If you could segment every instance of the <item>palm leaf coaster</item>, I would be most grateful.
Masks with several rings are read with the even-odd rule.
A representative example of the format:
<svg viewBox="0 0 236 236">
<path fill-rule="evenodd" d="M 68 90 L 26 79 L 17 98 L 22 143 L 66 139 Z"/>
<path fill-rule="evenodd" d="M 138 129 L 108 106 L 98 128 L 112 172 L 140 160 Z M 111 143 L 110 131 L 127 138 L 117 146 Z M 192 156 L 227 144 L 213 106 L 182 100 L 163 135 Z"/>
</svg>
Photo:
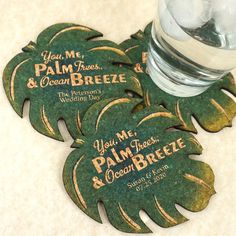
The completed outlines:
<svg viewBox="0 0 236 236">
<path fill-rule="evenodd" d="M 151 23 L 146 28 L 144 32 L 140 31 L 130 37 L 132 38 L 127 40 L 120 44 L 134 64 L 134 70 L 138 75 L 144 91 L 145 105 L 148 106 L 155 104 L 162 105 L 178 117 L 181 121 L 181 129 L 197 133 L 196 129 L 192 122 L 191 118 L 194 117 L 203 129 L 210 132 L 217 132 L 221 130 L 225 127 L 232 127 L 232 121 L 236 114 L 236 104 L 224 90 L 236 96 L 236 81 L 230 73 L 216 83 L 205 92 L 197 96 L 186 98 L 176 97 L 166 93 L 158 88 L 147 73 L 146 68 L 148 44 L 151 32 Z"/>
<path fill-rule="evenodd" d="M 179 120 L 168 111 L 156 105 L 149 106 L 140 111 L 134 112 L 136 106 L 140 103 L 140 99 L 130 98 L 119 98 L 117 99 L 108 99 L 101 101 L 89 108 L 82 121 L 82 134 L 76 141 L 73 147 L 79 147 L 70 154 L 65 163 L 63 174 L 64 185 L 71 198 L 82 211 L 95 220 L 101 223 L 98 207 L 99 202 L 103 203 L 109 220 L 114 227 L 121 231 L 135 233 L 146 233 L 151 232 L 141 219 L 138 213 L 142 210 L 146 212 L 154 222 L 163 227 L 171 227 L 182 223 L 188 220 L 176 209 L 175 203 L 190 211 L 195 212 L 203 210 L 208 204 L 211 197 L 214 193 L 214 175 L 210 167 L 202 162 L 190 159 L 189 154 L 201 155 L 202 148 L 198 142 L 190 133 L 172 128 L 180 124 Z"/>
<path fill-rule="evenodd" d="M 22 117 L 23 113 L 23 105 L 26 100 L 30 100 L 30 120 L 34 128 L 41 133 L 58 140 L 63 140 L 58 127 L 58 120 L 63 118 L 71 135 L 76 138 L 81 131 L 81 126 L 80 121 L 89 106 L 102 99 L 117 96 L 125 97 L 127 91 L 132 91 L 138 94 L 142 93 L 139 82 L 132 70 L 119 66 L 130 63 L 129 59 L 117 44 L 106 40 L 93 40 L 103 34 L 84 26 L 66 23 L 53 25 L 42 32 L 37 39 L 37 43 L 30 42 L 23 50 L 23 53 L 19 54 L 11 60 L 4 70 L 3 79 L 4 87 L 9 100 L 15 111 Z"/>
</svg>

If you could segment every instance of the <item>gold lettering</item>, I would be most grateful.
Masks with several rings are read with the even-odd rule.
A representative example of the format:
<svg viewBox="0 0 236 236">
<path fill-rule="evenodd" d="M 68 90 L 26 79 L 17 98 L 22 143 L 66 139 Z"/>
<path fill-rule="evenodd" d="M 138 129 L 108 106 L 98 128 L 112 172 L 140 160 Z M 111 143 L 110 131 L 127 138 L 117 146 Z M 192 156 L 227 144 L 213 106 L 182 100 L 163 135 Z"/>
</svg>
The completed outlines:
<svg viewBox="0 0 236 236">
<path fill-rule="evenodd" d="M 72 51 L 67 51 L 65 52 L 66 58 L 76 58 L 75 51 L 74 50 Z"/>
<path fill-rule="evenodd" d="M 121 163 L 122 161 L 114 148 L 112 148 L 111 151 L 113 155 L 117 162 L 117 163 Z"/>
<path fill-rule="evenodd" d="M 127 82 L 125 76 L 125 74 L 120 74 L 119 77 L 119 81 L 122 83 L 126 83 Z"/>
<path fill-rule="evenodd" d="M 44 51 L 41 53 L 41 55 L 43 58 L 45 64 L 48 64 L 51 60 L 50 61 L 51 53 L 52 52 Z"/>
<path fill-rule="evenodd" d="M 124 171 L 121 169 L 120 171 L 115 173 L 115 178 L 117 178 L 117 179 L 123 176 L 124 175 Z"/>
<path fill-rule="evenodd" d="M 109 169 L 106 170 L 105 175 L 105 179 L 107 183 L 112 184 L 115 180 L 120 178 L 124 176 L 125 175 L 129 174 L 130 172 L 135 171 L 134 166 L 133 164 L 130 165 L 124 168 L 119 170 L 120 171 L 114 172 L 113 170 Z"/>
<path fill-rule="evenodd" d="M 101 76 L 99 75 L 98 75 L 94 77 L 95 79 L 95 83 L 98 84 L 102 84 Z"/>
<path fill-rule="evenodd" d="M 119 81 L 117 79 L 118 76 L 115 74 L 111 74 L 112 79 L 112 83 L 119 83 Z"/>
<path fill-rule="evenodd" d="M 145 65 L 147 63 L 148 55 L 148 53 L 147 52 L 143 52 L 142 55 L 142 61 Z"/>
<path fill-rule="evenodd" d="M 169 148 L 169 145 L 167 145 L 163 147 L 163 150 L 166 156 L 168 156 L 172 155 L 172 153 Z"/>
<path fill-rule="evenodd" d="M 59 61 L 56 61 L 55 63 L 56 73 L 59 75 L 63 74 L 62 73 L 60 70 L 60 66 Z"/>
<path fill-rule="evenodd" d="M 125 150 L 121 150 L 120 152 L 121 158 L 122 156 L 123 160 L 129 159 L 129 158 L 133 157 L 133 153 L 131 151 L 129 147 L 128 146 Z"/>
<path fill-rule="evenodd" d="M 49 77 L 46 76 L 44 77 L 40 80 L 40 87 L 42 87 L 43 88 L 48 86 L 49 82 Z"/>
<path fill-rule="evenodd" d="M 114 182 L 115 176 L 114 175 L 114 171 L 110 170 L 112 169 L 107 169 L 105 175 L 106 182 L 110 184 Z"/>
<path fill-rule="evenodd" d="M 55 86 L 67 84 L 68 85 L 70 84 L 70 80 L 69 79 L 65 79 L 53 80 L 46 76 L 44 76 L 40 81 L 40 87 L 44 88 L 48 86 Z"/>
<path fill-rule="evenodd" d="M 79 73 L 73 73 L 70 75 L 71 81 L 71 85 L 74 86 L 80 86 L 84 84 L 82 83 L 84 83 L 82 79 L 82 75 Z"/>
<path fill-rule="evenodd" d="M 182 149 L 186 147 L 186 146 L 182 138 L 178 139 L 177 142 L 178 146 Z"/>
<path fill-rule="evenodd" d="M 126 132 L 125 131 L 124 129 L 121 133 L 116 133 L 116 135 L 120 142 L 122 142 L 124 140 L 129 138 Z"/>
<path fill-rule="evenodd" d="M 84 80 L 86 85 L 94 84 L 93 79 L 93 77 L 91 76 L 84 76 Z"/>
<path fill-rule="evenodd" d="M 134 137 L 134 135 L 132 131 L 130 130 L 127 132 L 129 137 Z"/>
<path fill-rule="evenodd" d="M 151 153 L 147 155 L 146 158 L 148 160 L 149 164 L 152 164 L 158 162 L 158 160 L 154 157 L 156 156 L 152 153 Z"/>
<path fill-rule="evenodd" d="M 67 66 L 66 65 L 62 65 L 62 72 L 63 74 L 68 73 L 73 73 L 73 67 L 71 64 Z"/>
<path fill-rule="evenodd" d="M 105 151 L 103 144 L 103 140 L 102 139 L 100 143 L 99 140 L 96 140 L 93 145 L 94 148 L 98 150 L 97 151 L 101 154 L 99 155 L 104 155 Z"/>
<path fill-rule="evenodd" d="M 55 75 L 55 73 L 52 67 L 50 65 L 47 69 L 46 75 Z"/>
<path fill-rule="evenodd" d="M 145 159 L 144 161 L 144 156 L 140 154 L 137 155 L 133 157 L 132 156 L 132 160 L 134 164 L 138 171 L 140 171 L 148 166 L 148 163 Z"/>
<path fill-rule="evenodd" d="M 155 153 L 157 156 L 159 160 L 166 158 L 165 157 L 161 151 L 161 149 L 159 149 L 155 151 Z"/>
<path fill-rule="evenodd" d="M 109 170 L 111 166 L 116 166 L 116 164 L 109 156 L 107 159 L 107 167 Z"/>
<path fill-rule="evenodd" d="M 103 157 L 98 157 L 94 159 L 93 158 L 92 162 L 94 166 L 99 174 L 103 172 L 101 168 L 101 165 L 102 167 L 105 163 L 105 158 Z"/>
<path fill-rule="evenodd" d="M 110 81 L 110 79 L 109 75 L 104 75 L 103 77 L 104 83 L 108 84 L 112 83 Z"/>
<path fill-rule="evenodd" d="M 42 71 L 45 71 L 47 68 L 48 67 L 44 64 L 35 64 L 35 74 L 38 78 L 40 76 Z"/>
<path fill-rule="evenodd" d="M 172 145 L 173 153 L 180 151 L 179 150 L 177 147 L 176 142 L 173 142 L 171 143 L 170 144 L 171 147 Z"/>
</svg>

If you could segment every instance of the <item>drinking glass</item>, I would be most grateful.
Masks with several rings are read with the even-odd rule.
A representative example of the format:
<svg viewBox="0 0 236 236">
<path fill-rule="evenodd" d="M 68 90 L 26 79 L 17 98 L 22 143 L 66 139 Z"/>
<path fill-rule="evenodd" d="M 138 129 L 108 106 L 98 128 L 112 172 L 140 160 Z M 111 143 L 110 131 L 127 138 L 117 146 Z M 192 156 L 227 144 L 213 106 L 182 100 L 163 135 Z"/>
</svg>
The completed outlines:
<svg viewBox="0 0 236 236">
<path fill-rule="evenodd" d="M 207 89 L 214 83 L 236 67 L 236 4 L 235 0 L 158 0 L 158 4 L 157 15 L 153 23 L 151 39 L 149 46 L 148 67 L 148 71 L 152 79 L 159 88 L 173 95 L 183 97 L 188 97 L 197 95 L 203 92 Z"/>
</svg>

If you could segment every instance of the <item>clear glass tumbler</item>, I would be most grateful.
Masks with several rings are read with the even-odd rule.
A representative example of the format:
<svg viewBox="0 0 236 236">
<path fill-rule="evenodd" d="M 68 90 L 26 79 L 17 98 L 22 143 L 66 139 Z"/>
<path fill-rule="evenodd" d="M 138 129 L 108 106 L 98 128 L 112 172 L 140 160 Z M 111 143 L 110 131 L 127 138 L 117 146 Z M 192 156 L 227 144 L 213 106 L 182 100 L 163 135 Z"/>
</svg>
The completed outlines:
<svg viewBox="0 0 236 236">
<path fill-rule="evenodd" d="M 197 95 L 205 91 L 210 86 L 234 68 L 236 67 L 236 0 L 158 0 L 158 12 L 153 24 L 151 41 L 149 46 L 148 67 L 149 74 L 155 83 L 163 90 L 173 95 L 183 97 L 188 97 Z"/>
</svg>

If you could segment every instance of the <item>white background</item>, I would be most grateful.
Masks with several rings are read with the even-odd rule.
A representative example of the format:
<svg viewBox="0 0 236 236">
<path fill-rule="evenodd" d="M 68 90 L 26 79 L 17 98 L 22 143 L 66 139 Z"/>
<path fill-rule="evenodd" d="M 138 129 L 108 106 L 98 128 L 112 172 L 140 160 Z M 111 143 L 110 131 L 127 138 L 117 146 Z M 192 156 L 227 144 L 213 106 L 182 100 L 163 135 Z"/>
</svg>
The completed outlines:
<svg viewBox="0 0 236 236">
<path fill-rule="evenodd" d="M 70 145 L 72 141 L 62 124 L 61 126 L 66 142 L 62 143 L 49 139 L 36 132 L 29 123 L 27 107 L 25 111 L 24 119 L 20 119 L 13 110 L 8 102 L 1 84 L 0 89 L 0 217 L 0 235 L 22 236 L 45 235 L 81 236 L 86 235 L 126 235 L 111 227 L 103 214 L 104 224 L 102 225 L 95 222 L 78 209 L 70 199 L 64 189 L 61 176 L 64 163 L 71 150 Z M 97 1 L 91 0 L 69 0 L 65 1 L 59 0 L 0 0 L 0 76 L 7 62 L 25 46 L 31 41 L 35 41 L 38 34 L 47 27 L 55 23 L 68 22 L 83 24 L 96 29 L 104 33 L 104 37 L 119 43 L 128 38 L 132 34 L 141 29 L 152 20 L 157 4 L 155 0 L 101 0 Z M 212 199 L 207 209 L 199 213 L 193 213 L 180 209 L 183 214 L 191 220 L 184 224 L 170 229 L 163 229 L 144 216 L 144 220 L 157 235 L 166 236 L 178 235 L 185 236 L 236 236 L 236 162 L 235 139 L 236 124 L 234 120 L 234 128 L 227 128 L 217 134 L 210 134 L 197 127 L 200 131 L 197 137 L 205 149 L 200 159 L 211 165 L 216 175 L 216 181 L 215 186 L 217 193 Z"/>
</svg>

